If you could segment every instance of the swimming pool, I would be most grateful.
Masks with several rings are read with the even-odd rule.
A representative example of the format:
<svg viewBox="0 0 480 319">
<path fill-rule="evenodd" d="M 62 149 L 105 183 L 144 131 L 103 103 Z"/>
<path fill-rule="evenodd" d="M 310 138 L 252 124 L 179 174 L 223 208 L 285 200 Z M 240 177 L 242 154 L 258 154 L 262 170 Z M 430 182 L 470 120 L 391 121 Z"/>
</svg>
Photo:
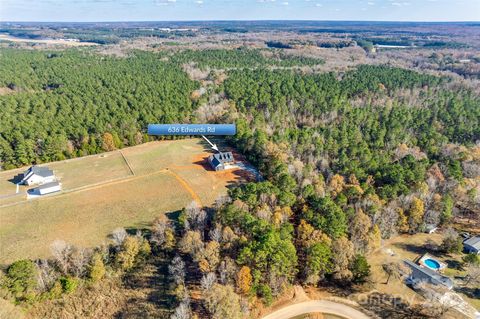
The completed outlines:
<svg viewBox="0 0 480 319">
<path fill-rule="evenodd" d="M 440 268 L 440 263 L 437 261 L 433 259 L 428 258 L 423 261 L 426 266 L 434 270 L 439 270 Z"/>
</svg>

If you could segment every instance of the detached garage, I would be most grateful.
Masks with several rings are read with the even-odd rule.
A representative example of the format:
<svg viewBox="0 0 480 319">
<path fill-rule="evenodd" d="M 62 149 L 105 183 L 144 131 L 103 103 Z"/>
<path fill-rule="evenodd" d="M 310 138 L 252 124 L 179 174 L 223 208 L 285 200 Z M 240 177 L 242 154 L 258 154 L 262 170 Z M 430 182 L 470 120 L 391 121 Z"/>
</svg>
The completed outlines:
<svg viewBox="0 0 480 319">
<path fill-rule="evenodd" d="M 61 191 L 61 184 L 57 181 L 53 182 L 47 183 L 35 188 L 31 189 L 28 190 L 28 194 L 31 195 L 44 195 L 52 193 Z"/>
</svg>

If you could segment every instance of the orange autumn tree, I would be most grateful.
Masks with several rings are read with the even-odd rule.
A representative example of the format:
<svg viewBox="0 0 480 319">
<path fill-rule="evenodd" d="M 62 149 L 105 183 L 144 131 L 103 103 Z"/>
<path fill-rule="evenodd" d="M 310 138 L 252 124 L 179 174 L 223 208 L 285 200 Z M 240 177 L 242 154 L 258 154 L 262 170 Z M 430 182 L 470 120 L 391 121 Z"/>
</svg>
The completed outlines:
<svg viewBox="0 0 480 319">
<path fill-rule="evenodd" d="M 251 288 L 252 280 L 251 269 L 247 266 L 243 266 L 240 270 L 237 275 L 237 287 L 239 291 L 243 294 L 247 294 L 250 290 Z"/>
</svg>

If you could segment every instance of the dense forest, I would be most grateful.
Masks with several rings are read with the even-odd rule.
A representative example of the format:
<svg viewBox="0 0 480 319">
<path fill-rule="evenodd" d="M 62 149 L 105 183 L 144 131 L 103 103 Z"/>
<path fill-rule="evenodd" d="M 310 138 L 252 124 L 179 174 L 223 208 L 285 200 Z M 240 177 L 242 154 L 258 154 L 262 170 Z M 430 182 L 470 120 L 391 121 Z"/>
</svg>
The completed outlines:
<svg viewBox="0 0 480 319">
<path fill-rule="evenodd" d="M 205 67 L 207 58 L 211 67 L 252 67 L 261 65 L 286 66 L 322 63 L 318 60 L 298 57 L 266 58 L 257 51 L 247 50 L 230 51 L 226 50 L 196 51 L 185 51 L 171 57 L 138 52 L 125 59 L 96 55 L 86 51 L 74 50 L 58 52 L 23 51 L 6 49 L 2 50 L 0 86 L 15 90 L 16 94 L 0 96 L 2 112 L 0 123 L 0 162 L 5 169 L 28 164 L 60 160 L 65 158 L 97 153 L 126 145 L 135 145 L 149 139 L 144 134 L 148 123 L 157 123 L 191 122 L 195 103 L 189 97 L 199 83 L 191 81 L 181 69 L 182 64 L 194 60 L 199 67 Z"/>
<path fill-rule="evenodd" d="M 322 63 L 305 58 L 265 57 L 256 51 L 234 50 L 183 51 L 175 55 L 134 52 L 127 59 L 102 56 L 81 50 L 54 52 L 1 50 L 0 84 L 17 92 L 0 97 L 0 159 L 3 168 L 86 155 L 146 141 L 145 126 L 151 122 L 196 122 L 199 110 L 212 113 L 219 109 L 206 98 L 192 98 L 192 92 L 200 88 L 202 81 L 192 81 L 183 70 L 184 63 L 209 71 L 207 93 L 227 99 L 227 112 L 222 108 L 215 119 L 225 122 L 236 121 L 238 134 L 228 140 L 263 173 L 266 181 L 241 185 L 231 189 L 228 197 L 220 199 L 214 207 L 203 208 L 193 205 L 184 209 L 177 221 L 157 218 L 147 239 L 117 231 L 113 247 L 96 249 L 80 271 L 74 262 L 76 250 L 70 249 L 67 257 L 62 252 L 46 265 L 23 260 L 8 267 L 4 286 L 18 302 L 56 298 L 81 280 L 88 282 L 101 280 L 107 272 L 128 272 L 155 255 L 169 259 L 170 292 L 175 298 L 173 318 L 191 318 L 184 315 L 201 309 L 210 313 L 212 318 L 241 318 L 248 310 L 249 297 L 257 296 L 268 305 L 290 284 L 354 286 L 367 282 L 370 270 L 366 255 L 380 246 L 381 241 L 397 234 L 422 232 L 428 224 L 448 225 L 454 216 L 454 206 L 472 212 L 479 212 L 477 186 L 480 156 L 477 144 L 480 139 L 480 98 L 462 85 L 451 85 L 452 79 L 388 66 L 363 65 L 345 72 L 305 74 L 285 67 Z M 192 306 L 190 287 L 201 285 L 204 306 Z M 35 271 L 58 273 L 39 289 L 34 281 Z M 454 245 L 445 245 L 445 249 L 458 250 L 458 237 L 452 236 Z M 202 276 L 192 279 L 192 268 Z M 226 76 L 218 81 L 218 73 Z"/>
<path fill-rule="evenodd" d="M 32 51 L 2 50 L 0 82 L 2 86 L 10 88 L 18 92 L 0 97 L 1 110 L 0 129 L 0 160 L 5 168 L 34 163 L 50 161 L 96 153 L 126 145 L 135 145 L 147 139 L 143 134 L 148 123 L 190 121 L 194 106 L 189 95 L 198 85 L 187 77 L 180 67 L 162 62 L 159 57 L 149 54 L 138 53 L 130 58 L 122 59 L 95 55 L 85 51 L 44 52 Z"/>
</svg>

